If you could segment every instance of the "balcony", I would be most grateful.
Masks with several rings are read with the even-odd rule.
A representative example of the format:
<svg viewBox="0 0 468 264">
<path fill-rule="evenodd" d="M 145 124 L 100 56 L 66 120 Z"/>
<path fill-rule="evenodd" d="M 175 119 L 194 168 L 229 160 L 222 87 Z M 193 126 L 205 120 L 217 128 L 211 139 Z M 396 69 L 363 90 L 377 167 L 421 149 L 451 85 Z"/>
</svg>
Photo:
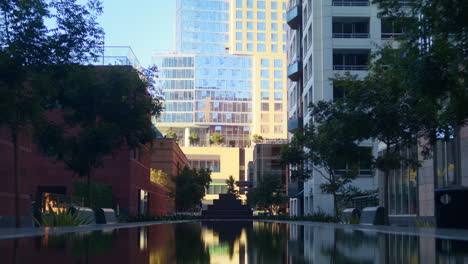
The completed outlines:
<svg viewBox="0 0 468 264">
<path fill-rule="evenodd" d="M 287 23 L 291 28 L 292 29 L 296 30 L 299 29 L 300 26 L 302 21 L 301 3 L 299 2 L 297 3 L 294 4 L 296 5 L 291 6 L 289 10 L 287 12 Z"/>
<path fill-rule="evenodd" d="M 369 38 L 369 17 L 333 17 L 333 24 L 332 26 L 333 38 Z"/>
<path fill-rule="evenodd" d="M 292 132 L 297 129 L 303 127 L 303 118 L 301 117 L 292 117 L 294 118 L 290 118 L 287 123 L 288 132 Z"/>
<path fill-rule="evenodd" d="M 288 78 L 292 81 L 299 81 L 302 75 L 302 61 L 299 59 L 290 64 L 287 68 L 287 72 Z"/>
<path fill-rule="evenodd" d="M 364 71 L 368 69 L 368 63 L 370 52 L 370 50 L 352 49 L 335 49 L 333 52 L 333 70 L 358 71 Z"/>
<path fill-rule="evenodd" d="M 333 6 L 369 6 L 369 0 L 333 0 L 332 3 Z"/>
</svg>

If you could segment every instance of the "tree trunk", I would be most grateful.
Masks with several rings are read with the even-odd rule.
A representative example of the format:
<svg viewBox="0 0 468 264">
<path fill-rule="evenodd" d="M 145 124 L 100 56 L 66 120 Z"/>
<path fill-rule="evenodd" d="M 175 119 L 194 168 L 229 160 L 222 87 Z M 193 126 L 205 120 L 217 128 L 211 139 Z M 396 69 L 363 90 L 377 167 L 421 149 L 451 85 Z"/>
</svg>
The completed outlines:
<svg viewBox="0 0 468 264">
<path fill-rule="evenodd" d="M 338 215 L 339 213 L 337 201 L 336 194 L 336 193 L 337 192 L 333 193 L 333 200 L 334 206 L 335 218 L 337 218 L 338 220 L 339 215 Z"/>
<path fill-rule="evenodd" d="M 12 132 L 12 137 L 14 165 L 14 188 L 15 192 L 14 196 L 15 218 L 15 225 L 18 229 L 21 225 L 20 200 L 20 189 L 19 176 L 20 178 L 19 172 L 19 168 L 18 147 L 18 133 L 17 129 L 12 129 L 11 134 Z"/>
<path fill-rule="evenodd" d="M 92 192 L 91 191 L 91 172 L 89 172 L 87 176 L 87 201 L 86 205 L 87 207 L 91 207 Z"/>
<path fill-rule="evenodd" d="M 390 171 L 387 165 L 384 170 L 384 181 L 383 200 L 383 204 L 385 216 L 385 224 L 388 225 L 389 223 L 389 219 L 388 215 L 389 211 L 389 203 L 388 198 L 389 190 L 388 192 L 389 182 L 389 175 Z M 388 158 L 388 156 L 390 152 L 390 145 L 385 143 L 386 145 L 385 154 Z"/>
</svg>

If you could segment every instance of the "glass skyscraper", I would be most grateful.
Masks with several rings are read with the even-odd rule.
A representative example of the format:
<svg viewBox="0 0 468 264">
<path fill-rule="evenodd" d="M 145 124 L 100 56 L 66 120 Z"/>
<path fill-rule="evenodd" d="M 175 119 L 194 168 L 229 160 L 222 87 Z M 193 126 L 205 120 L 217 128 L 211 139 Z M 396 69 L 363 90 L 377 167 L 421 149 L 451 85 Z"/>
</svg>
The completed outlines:
<svg viewBox="0 0 468 264">
<path fill-rule="evenodd" d="M 266 139 L 287 139 L 286 118 L 286 106 L 287 90 L 285 42 L 286 38 L 285 14 L 286 0 L 178 0 L 176 10 L 176 47 L 174 53 L 154 54 L 153 61 L 158 67 L 160 71 L 158 82 L 165 99 L 165 111 L 155 125 L 164 133 L 171 131 L 176 133 L 185 152 L 190 160 L 196 160 L 195 164 L 220 164 L 219 173 L 213 173 L 214 183 L 223 184 L 225 179 L 231 175 L 238 180 L 245 180 L 245 164 L 252 159 L 251 136 L 256 133 Z M 218 146 L 211 145 L 210 136 L 217 132 L 225 137 L 224 143 Z M 226 160 L 206 152 L 233 152 L 232 147 L 239 151 L 225 156 Z M 199 140 L 192 140 L 195 134 Z M 234 159 L 229 155 L 240 156 Z"/>
</svg>

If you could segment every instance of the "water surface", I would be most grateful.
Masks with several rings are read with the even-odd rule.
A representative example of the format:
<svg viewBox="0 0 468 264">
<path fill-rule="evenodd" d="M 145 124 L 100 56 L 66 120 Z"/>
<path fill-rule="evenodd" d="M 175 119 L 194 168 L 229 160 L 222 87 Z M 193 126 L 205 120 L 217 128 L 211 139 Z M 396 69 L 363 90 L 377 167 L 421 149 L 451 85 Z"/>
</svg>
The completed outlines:
<svg viewBox="0 0 468 264">
<path fill-rule="evenodd" d="M 222 264 L 237 263 L 241 264 L 254 263 L 272 264 L 277 263 L 334 263 L 338 264 L 409 263 L 432 263 L 449 264 L 468 263 L 468 242 L 456 241 L 406 235 L 389 234 L 323 227 L 288 224 L 245 221 L 204 221 L 187 223 L 154 225 L 144 227 L 59 235 L 48 235 L 37 237 L 6 240 L 0 240 L 0 263 L 12 263 L 16 264 L 31 263 L 63 263 L 110 264 L 125 263 L 148 264 L 195 263 L 217 263 Z"/>
</svg>

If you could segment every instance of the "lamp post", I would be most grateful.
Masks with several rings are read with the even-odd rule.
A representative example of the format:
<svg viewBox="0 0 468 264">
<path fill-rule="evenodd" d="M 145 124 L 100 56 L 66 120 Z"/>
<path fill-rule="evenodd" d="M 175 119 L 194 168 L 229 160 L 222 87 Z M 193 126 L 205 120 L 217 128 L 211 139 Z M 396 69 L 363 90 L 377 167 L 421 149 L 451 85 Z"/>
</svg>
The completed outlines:
<svg viewBox="0 0 468 264">
<path fill-rule="evenodd" d="M 104 55 L 105 49 L 104 43 L 105 45 L 104 39 L 97 44 L 102 45 L 102 65 L 105 65 L 105 59 Z"/>
</svg>

